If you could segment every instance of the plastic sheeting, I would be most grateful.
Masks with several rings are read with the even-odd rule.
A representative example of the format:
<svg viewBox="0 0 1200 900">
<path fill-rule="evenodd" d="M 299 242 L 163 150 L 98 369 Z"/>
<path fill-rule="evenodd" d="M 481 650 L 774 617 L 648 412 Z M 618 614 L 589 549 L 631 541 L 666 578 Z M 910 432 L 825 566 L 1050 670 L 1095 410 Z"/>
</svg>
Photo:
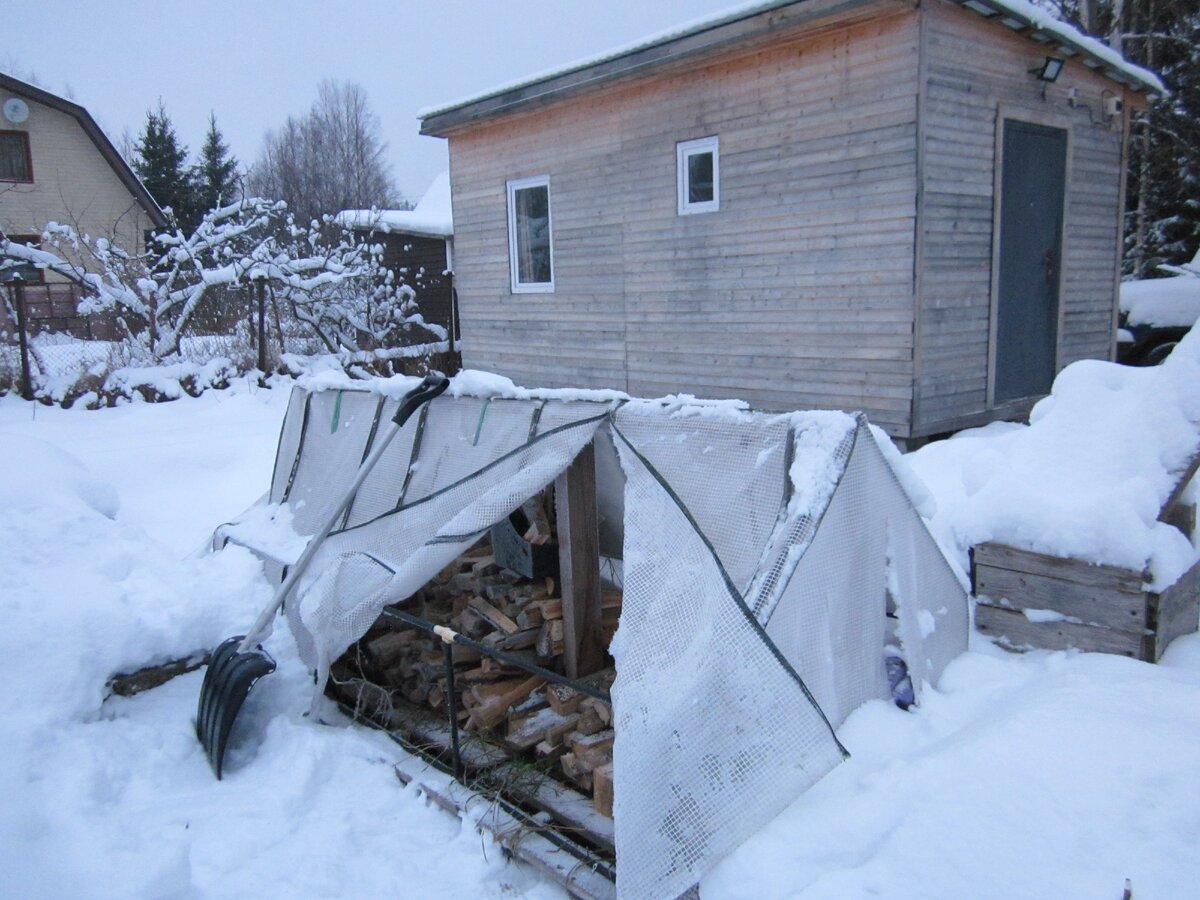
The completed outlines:
<svg viewBox="0 0 1200 900">
<path fill-rule="evenodd" d="M 884 645 L 898 640 L 916 687 L 935 682 L 946 664 L 967 646 L 966 593 L 926 529 L 863 418 L 827 411 L 766 416 L 727 404 L 633 401 L 622 405 L 579 400 L 442 397 L 431 402 L 396 435 L 339 526 L 316 555 L 309 577 L 285 609 L 303 657 L 318 673 L 320 690 L 330 662 L 367 631 L 385 605 L 409 596 L 521 503 L 555 479 L 603 427 L 613 440 L 624 472 L 624 605 L 611 651 L 616 663 L 614 773 L 618 892 L 622 897 L 676 897 L 833 767 L 844 755 L 833 729 L 864 700 L 889 697 Z M 339 502 L 364 454 L 386 434 L 397 401 L 354 391 L 297 392 L 288 409 L 270 499 L 291 504 L 298 530 L 313 531 Z"/>
</svg>

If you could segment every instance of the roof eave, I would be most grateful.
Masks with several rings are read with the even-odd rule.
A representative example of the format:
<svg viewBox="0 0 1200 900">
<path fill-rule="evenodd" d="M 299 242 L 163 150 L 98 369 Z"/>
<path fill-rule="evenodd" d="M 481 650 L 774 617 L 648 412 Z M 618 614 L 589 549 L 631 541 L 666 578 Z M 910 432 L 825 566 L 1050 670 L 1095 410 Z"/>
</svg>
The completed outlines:
<svg viewBox="0 0 1200 900">
<path fill-rule="evenodd" d="M 760 7 L 624 53 L 490 93 L 481 97 L 433 111 L 421 117 L 420 134 L 445 137 L 458 126 L 505 113 L 516 108 L 534 106 L 599 85 L 638 75 L 649 69 L 694 57 L 731 44 L 869 5 L 915 6 L 917 0 L 784 0 L 765 9 Z"/>
</svg>

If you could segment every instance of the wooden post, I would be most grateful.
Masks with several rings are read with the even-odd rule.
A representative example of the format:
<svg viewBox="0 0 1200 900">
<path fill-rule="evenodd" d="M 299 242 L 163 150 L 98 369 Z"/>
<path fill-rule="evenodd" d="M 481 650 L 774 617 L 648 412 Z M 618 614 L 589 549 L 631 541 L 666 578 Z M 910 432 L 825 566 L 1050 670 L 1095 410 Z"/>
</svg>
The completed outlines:
<svg viewBox="0 0 1200 900">
<path fill-rule="evenodd" d="M 265 278 L 259 278 L 256 285 L 257 289 L 257 338 L 258 342 L 257 367 L 260 372 L 267 373 L 267 367 L 265 313 Z"/>
<path fill-rule="evenodd" d="M 23 280 L 18 277 L 12 284 L 17 321 L 21 377 L 21 395 L 24 400 L 33 400 L 33 389 L 29 359 L 28 323 Z"/>
<path fill-rule="evenodd" d="M 600 635 L 602 614 L 600 582 L 594 445 L 589 443 L 556 482 L 555 491 L 564 630 L 564 664 L 567 676 L 577 679 L 603 668 L 604 653 Z"/>
</svg>

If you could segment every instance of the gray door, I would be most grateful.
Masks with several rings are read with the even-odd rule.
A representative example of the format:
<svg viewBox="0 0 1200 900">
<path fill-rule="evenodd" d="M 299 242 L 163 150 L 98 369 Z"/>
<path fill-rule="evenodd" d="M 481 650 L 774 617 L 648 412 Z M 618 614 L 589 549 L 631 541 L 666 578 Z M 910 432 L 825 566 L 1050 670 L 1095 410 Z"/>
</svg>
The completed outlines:
<svg viewBox="0 0 1200 900">
<path fill-rule="evenodd" d="M 1067 138 L 1065 130 L 1006 119 L 1003 124 L 1003 150 L 994 400 L 1000 402 L 1048 393 L 1055 374 Z"/>
</svg>

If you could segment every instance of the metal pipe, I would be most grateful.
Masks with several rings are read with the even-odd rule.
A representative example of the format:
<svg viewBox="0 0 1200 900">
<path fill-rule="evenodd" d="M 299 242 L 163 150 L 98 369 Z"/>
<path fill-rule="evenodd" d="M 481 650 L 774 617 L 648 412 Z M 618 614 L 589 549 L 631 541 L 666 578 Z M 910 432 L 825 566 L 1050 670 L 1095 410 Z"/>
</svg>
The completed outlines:
<svg viewBox="0 0 1200 900">
<path fill-rule="evenodd" d="M 447 682 L 447 704 L 449 724 L 451 737 L 454 777 L 459 780 L 463 779 L 464 770 L 461 756 L 457 715 L 457 705 L 455 695 L 455 676 L 453 660 L 453 651 L 451 643 L 443 643 L 445 675 Z"/>
<path fill-rule="evenodd" d="M 555 683 L 562 684 L 596 699 L 611 703 L 611 696 L 608 691 L 568 677 L 528 662 L 520 657 L 475 641 L 444 626 L 436 626 L 429 622 L 404 611 L 392 608 L 385 608 L 380 614 L 417 628 L 442 639 L 448 647 L 451 643 L 456 643 L 497 659 Z"/>
</svg>

